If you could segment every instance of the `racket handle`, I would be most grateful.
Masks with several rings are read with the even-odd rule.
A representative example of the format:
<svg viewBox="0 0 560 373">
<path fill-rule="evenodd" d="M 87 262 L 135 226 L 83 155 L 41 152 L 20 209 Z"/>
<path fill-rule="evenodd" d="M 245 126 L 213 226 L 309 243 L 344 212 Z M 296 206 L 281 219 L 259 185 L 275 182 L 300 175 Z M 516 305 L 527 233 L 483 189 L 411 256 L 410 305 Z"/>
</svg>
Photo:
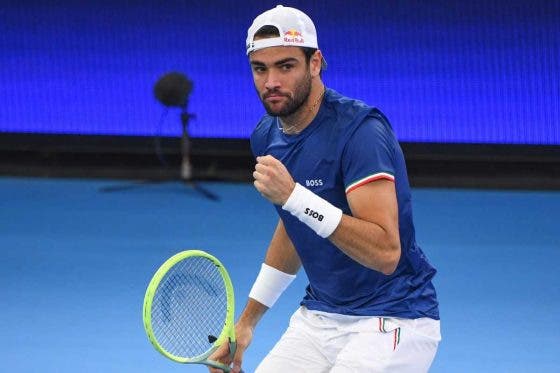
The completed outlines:
<svg viewBox="0 0 560 373">
<path fill-rule="evenodd" d="M 232 360 L 234 356 L 236 351 L 237 345 L 235 342 L 231 342 L 231 340 L 229 341 L 230 347 L 230 352 Z M 240 373 L 244 373 L 243 368 L 242 370 L 241 368 Z"/>
</svg>

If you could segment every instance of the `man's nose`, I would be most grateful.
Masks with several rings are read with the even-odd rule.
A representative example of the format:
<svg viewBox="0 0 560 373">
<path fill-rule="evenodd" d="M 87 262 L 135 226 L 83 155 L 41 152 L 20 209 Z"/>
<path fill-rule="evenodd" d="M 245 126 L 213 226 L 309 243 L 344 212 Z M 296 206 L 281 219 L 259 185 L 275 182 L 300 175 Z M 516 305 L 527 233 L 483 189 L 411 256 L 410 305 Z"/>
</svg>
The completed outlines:
<svg viewBox="0 0 560 373">
<path fill-rule="evenodd" d="M 279 88 L 281 84 L 278 78 L 278 74 L 272 71 L 269 71 L 266 78 L 265 84 L 265 88 L 269 90 L 273 90 Z"/>
</svg>

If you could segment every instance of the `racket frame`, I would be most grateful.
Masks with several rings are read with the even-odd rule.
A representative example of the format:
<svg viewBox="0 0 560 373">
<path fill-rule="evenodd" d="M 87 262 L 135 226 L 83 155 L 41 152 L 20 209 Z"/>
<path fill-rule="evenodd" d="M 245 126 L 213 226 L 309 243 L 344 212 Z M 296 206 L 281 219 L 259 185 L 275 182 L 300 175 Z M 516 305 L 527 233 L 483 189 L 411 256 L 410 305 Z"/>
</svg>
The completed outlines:
<svg viewBox="0 0 560 373">
<path fill-rule="evenodd" d="M 236 344 L 234 325 L 234 294 L 232 282 L 227 271 L 223 265 L 216 257 L 202 250 L 185 250 L 174 255 L 165 261 L 156 272 L 152 278 L 147 288 L 144 299 L 143 308 L 143 322 L 148 338 L 157 351 L 166 357 L 178 363 L 191 364 L 202 364 L 221 369 L 225 372 L 230 372 L 230 367 L 219 362 L 207 359 L 210 355 L 224 343 L 229 343 L 231 357 L 235 354 Z M 219 270 L 225 287 L 227 302 L 225 323 L 220 334 L 209 349 L 205 352 L 197 356 L 188 358 L 172 354 L 163 348 L 158 341 L 154 333 L 151 322 L 151 317 L 152 303 L 157 290 L 162 280 L 169 270 L 181 261 L 194 257 L 201 257 L 211 261 Z"/>
</svg>

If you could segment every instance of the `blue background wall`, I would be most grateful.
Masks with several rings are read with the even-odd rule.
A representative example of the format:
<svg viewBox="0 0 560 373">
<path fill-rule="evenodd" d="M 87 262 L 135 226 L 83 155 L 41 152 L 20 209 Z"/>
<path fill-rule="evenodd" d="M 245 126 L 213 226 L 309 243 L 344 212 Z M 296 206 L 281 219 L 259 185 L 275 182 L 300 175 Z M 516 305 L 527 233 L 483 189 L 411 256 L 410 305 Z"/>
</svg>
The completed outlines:
<svg viewBox="0 0 560 373">
<path fill-rule="evenodd" d="M 198 116 L 191 124 L 191 135 L 195 137 L 224 138 L 247 138 L 263 110 L 255 94 L 244 50 L 246 30 L 255 16 L 279 2 L 275 1 L 152 1 L 62 0 L 58 1 L 3 1 L 0 13 L 0 132 L 152 136 L 157 135 L 178 136 L 180 132 L 176 116 L 171 114 L 160 121 L 163 109 L 153 96 L 153 85 L 162 74 L 174 70 L 185 72 L 195 83 L 188 110 Z M 297 6 L 314 18 L 319 34 L 319 42 L 330 67 L 323 77 L 327 85 L 346 95 L 357 97 L 382 109 L 390 118 L 401 141 L 455 143 L 560 144 L 560 1 L 454 0 L 400 1 L 284 1 L 285 5 Z"/>
</svg>

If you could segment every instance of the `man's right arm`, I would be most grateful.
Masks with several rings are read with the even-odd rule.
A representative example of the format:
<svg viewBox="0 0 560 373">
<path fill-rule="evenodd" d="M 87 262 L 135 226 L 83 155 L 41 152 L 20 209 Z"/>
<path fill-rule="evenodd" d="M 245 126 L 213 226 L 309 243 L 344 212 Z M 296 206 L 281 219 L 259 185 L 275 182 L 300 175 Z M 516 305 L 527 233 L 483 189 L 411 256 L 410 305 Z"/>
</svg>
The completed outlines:
<svg viewBox="0 0 560 373">
<path fill-rule="evenodd" d="M 293 244 L 288 235 L 281 219 L 280 219 L 270 242 L 265 259 L 265 264 L 289 275 L 295 275 L 301 266 L 301 262 Z M 232 372 L 239 372 L 242 362 L 244 352 L 252 341 L 254 330 L 262 317 L 269 308 L 255 299 L 249 298 L 247 303 L 236 324 L 235 328 L 236 332 L 237 348 L 233 361 L 233 367 Z M 227 344 L 225 344 L 214 353 L 212 358 L 221 361 L 226 364 L 230 364 L 229 353 L 227 350 Z M 210 373 L 215 373 L 222 372 L 220 370 L 210 368 Z"/>
<path fill-rule="evenodd" d="M 265 263 L 285 273 L 295 275 L 301 267 L 301 262 L 293 244 L 286 231 L 282 220 L 280 219 L 274 233 L 265 258 Z"/>
<path fill-rule="evenodd" d="M 265 264 L 289 275 L 295 275 L 301 267 L 301 262 L 293 244 L 288 235 L 280 218 L 270 243 L 265 259 Z M 269 308 L 254 299 L 249 298 L 246 306 L 237 323 L 238 327 L 254 329 L 261 318 Z"/>
</svg>

